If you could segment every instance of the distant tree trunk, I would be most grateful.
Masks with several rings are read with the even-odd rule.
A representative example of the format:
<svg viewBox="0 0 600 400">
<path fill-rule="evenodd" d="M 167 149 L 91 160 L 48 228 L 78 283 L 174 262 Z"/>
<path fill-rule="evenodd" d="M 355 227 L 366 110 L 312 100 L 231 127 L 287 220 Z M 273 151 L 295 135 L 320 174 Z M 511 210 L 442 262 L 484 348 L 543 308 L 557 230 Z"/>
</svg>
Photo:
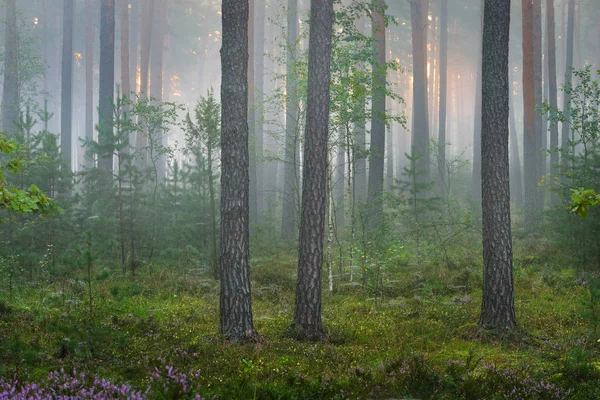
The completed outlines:
<svg viewBox="0 0 600 400">
<path fill-rule="evenodd" d="M 257 198 L 257 213 L 260 219 L 265 212 L 266 207 L 264 177 L 264 170 L 266 166 L 262 164 L 262 160 L 264 148 L 264 99 L 265 51 L 265 18 L 266 4 L 265 0 L 256 0 L 255 29 L 255 92 L 255 112 L 256 116 L 255 125 L 255 137 L 256 135 L 255 148 L 256 158 L 258 163 L 256 176 Z"/>
<path fill-rule="evenodd" d="M 430 167 L 428 147 L 429 145 L 429 129 L 427 95 L 427 69 L 426 60 L 428 0 L 413 0 L 411 5 L 412 44 L 413 54 L 413 120 L 412 157 L 419 157 L 416 166 L 416 171 L 418 182 L 429 182 L 430 178 Z"/>
<path fill-rule="evenodd" d="M 372 32 L 377 60 L 372 66 L 373 72 L 373 85 L 371 131 L 369 167 L 368 188 L 369 209 L 368 224 L 370 229 L 377 229 L 381 226 L 383 207 L 383 189 L 385 148 L 386 78 L 385 27 L 384 18 L 386 6 L 385 0 L 372 0 L 373 12 Z"/>
<path fill-rule="evenodd" d="M 345 192 L 344 188 L 345 182 L 346 153 L 343 145 L 344 141 L 343 134 L 340 133 L 339 136 L 337 150 L 337 159 L 335 171 L 334 186 L 334 192 L 332 198 L 335 198 L 335 218 L 337 228 L 344 226 L 344 218 L 345 206 L 344 202 Z"/>
<path fill-rule="evenodd" d="M 129 0 L 131 6 L 131 10 L 129 13 L 129 33 L 129 61 L 130 71 L 129 75 L 130 79 L 130 91 L 137 93 L 138 87 L 137 79 L 138 73 L 139 48 L 140 30 L 140 4 L 138 0 Z"/>
<path fill-rule="evenodd" d="M 448 49 L 448 0 L 441 0 L 440 29 L 440 52 L 439 59 L 440 79 L 439 86 L 440 90 L 439 103 L 439 125 L 438 148 L 438 170 L 440 185 L 440 193 L 445 193 L 446 178 L 445 174 L 446 144 L 447 100 L 447 71 L 448 57 L 447 53 Z"/>
<path fill-rule="evenodd" d="M 534 51 L 534 78 L 535 90 L 534 94 L 535 108 L 535 145 L 536 167 L 535 173 L 536 185 L 536 211 L 538 211 L 536 218 L 542 217 L 539 211 L 542 211 L 544 206 L 544 191 L 539 189 L 537 184 L 545 173 L 545 158 L 540 150 L 543 148 L 543 135 L 544 135 L 542 114 L 537 111 L 537 107 L 543 103 L 543 80 L 542 43 L 542 21 L 541 0 L 533 0 L 533 29 Z"/>
<path fill-rule="evenodd" d="M 307 109 L 303 164 L 306 168 L 303 174 L 302 209 L 300 227 L 299 260 L 293 325 L 297 330 L 299 338 L 311 340 L 320 338 L 324 332 L 321 315 L 321 272 L 323 265 L 323 248 L 326 202 L 328 135 L 330 96 L 330 66 L 332 46 L 333 16 L 333 0 L 311 0 L 311 19 L 309 39 L 308 84 Z"/>
<path fill-rule="evenodd" d="M 510 141 L 509 139 L 511 150 L 510 156 L 511 170 L 511 192 L 513 195 L 516 207 L 523 207 L 523 186 L 518 139 L 516 126 L 515 115 L 514 100 L 511 104 L 509 113 L 510 129 Z"/>
<path fill-rule="evenodd" d="M 18 53 L 18 40 L 16 10 L 16 0 L 6 0 L 6 30 L 5 39 L 4 74 L 2 112 L 2 120 L 3 122 L 2 129 L 4 133 L 14 133 L 15 123 L 19 118 L 20 103 L 19 94 L 19 76 Z"/>
<path fill-rule="evenodd" d="M 364 202 L 367 194 L 367 184 L 366 139 L 366 121 L 362 118 L 360 123 L 356 124 L 353 134 L 354 150 L 354 183 L 353 187 L 355 202 L 360 203 Z M 356 22 L 357 29 L 360 33 L 364 33 L 365 29 L 365 18 L 359 18 Z"/>
<path fill-rule="evenodd" d="M 477 205 L 478 215 L 479 211 L 478 205 L 480 204 L 482 196 L 481 189 L 481 134 L 482 92 L 482 43 L 479 39 L 478 44 L 478 62 L 476 78 L 476 82 L 474 122 L 473 152 L 472 195 L 474 205 Z M 481 0 L 481 18 L 480 33 L 483 29 L 483 17 L 485 0 Z"/>
<path fill-rule="evenodd" d="M 61 99 L 61 151 L 63 159 L 65 160 L 70 172 L 72 168 L 72 82 L 73 70 L 73 28 L 74 0 L 64 0 L 63 9 L 63 32 L 62 55 Z"/>
<path fill-rule="evenodd" d="M 385 180 L 386 184 L 384 189 L 391 192 L 394 182 L 394 129 L 395 125 L 393 123 L 388 127 L 386 127 L 386 176 Z"/>
<path fill-rule="evenodd" d="M 557 76 L 556 53 L 555 28 L 555 15 L 554 0 L 546 0 L 546 18 L 547 49 L 549 93 L 549 103 L 553 110 L 558 108 L 557 97 Z M 551 153 L 550 157 L 551 173 L 551 185 L 554 185 L 555 176 L 559 175 L 554 167 L 558 162 L 558 123 L 552 123 L 550 127 L 550 147 Z M 552 203 L 556 205 L 558 198 L 555 192 L 552 192 Z"/>
<path fill-rule="evenodd" d="M 149 78 L 149 70 L 151 46 L 153 29 L 154 0 L 141 1 L 142 9 L 142 26 L 140 44 L 140 86 L 139 90 L 141 99 L 147 99 L 149 86 L 148 84 Z M 136 148 L 139 150 L 146 148 L 148 145 L 148 139 L 145 134 L 138 132 L 136 136 Z M 145 166 L 145 162 L 143 157 L 138 158 L 138 166 Z"/>
<path fill-rule="evenodd" d="M 222 37 L 221 60 L 222 75 L 221 91 L 221 238 L 220 333 L 230 341 L 237 342 L 253 339 L 256 335 L 253 325 L 250 282 L 249 249 L 249 180 L 248 125 L 248 30 L 249 7 L 247 0 L 222 0 Z"/>
<path fill-rule="evenodd" d="M 152 47 L 150 56 L 150 91 L 151 97 L 155 98 L 157 103 L 163 102 L 163 70 L 165 39 L 166 18 L 168 9 L 168 0 L 154 0 L 153 26 L 155 27 L 154 35 L 152 35 Z M 157 182 L 162 182 L 166 174 L 166 157 L 163 153 L 157 157 L 156 174 Z M 160 131 L 157 134 L 158 145 L 165 148 L 168 144 L 168 140 L 164 132 Z"/>
<path fill-rule="evenodd" d="M 567 37 L 566 44 L 566 56 L 565 77 L 565 81 L 564 85 L 568 87 L 572 84 L 573 55 L 574 29 L 575 0 L 569 0 L 568 7 Z M 568 158 L 565 156 L 569 154 L 570 127 L 569 123 L 562 123 L 562 144 L 563 156 L 561 157 L 562 181 L 565 182 L 565 174 L 568 170 Z M 571 101 L 571 96 L 566 92 L 563 93 L 563 111 L 568 119 L 570 115 Z"/>
<path fill-rule="evenodd" d="M 114 97 L 114 90 L 115 32 L 115 7 L 114 0 L 102 0 L 101 7 L 100 38 L 100 69 L 99 92 L 99 143 L 101 150 L 98 161 L 98 168 L 105 171 L 112 177 L 113 165 L 113 127 L 112 116 Z"/>
<path fill-rule="evenodd" d="M 536 122 L 535 109 L 535 76 L 534 21 L 533 5 L 532 0 L 522 0 L 523 36 L 523 81 L 524 135 L 523 142 L 524 162 L 525 216 L 524 221 L 526 230 L 531 230 L 537 222 L 537 162 L 536 135 L 535 126 Z"/>
<path fill-rule="evenodd" d="M 296 42 L 298 38 L 298 23 L 297 0 L 288 0 L 287 19 L 287 48 L 286 71 L 286 134 L 285 138 L 283 207 L 281 235 L 283 239 L 291 239 L 295 237 L 296 233 L 297 202 L 298 180 L 298 169 L 297 164 L 299 155 L 297 151 L 298 131 L 299 122 L 298 119 L 298 110 L 297 87 L 295 68 L 294 64 L 296 60 Z"/>
<path fill-rule="evenodd" d="M 249 204 L 250 220 L 253 225 L 257 224 L 259 220 L 258 215 L 257 190 L 257 162 L 256 139 L 255 131 L 256 127 L 255 80 L 255 31 L 254 26 L 255 4 L 255 0 L 249 0 L 249 16 L 248 37 L 249 41 L 248 48 L 249 55 L 248 68 L 248 108 L 249 116 L 248 120 L 249 136 L 249 152 L 250 156 L 249 163 Z"/>
<path fill-rule="evenodd" d="M 510 0 L 485 0 L 485 8 L 483 29 L 482 64 L 482 207 L 484 271 L 482 305 L 479 326 L 499 330 L 512 330 L 516 324 L 514 304 L 512 267 L 512 244 L 510 210 L 508 143 L 509 93 L 509 72 L 508 68 L 509 48 Z"/>
<path fill-rule="evenodd" d="M 121 39 L 121 90 L 124 97 L 129 99 L 131 87 L 130 84 L 130 68 L 129 61 L 130 63 L 129 38 L 129 4 L 127 0 L 120 0 L 120 17 Z"/>
<path fill-rule="evenodd" d="M 86 26 L 85 49 L 85 75 L 86 79 L 85 90 L 85 124 L 86 140 L 90 143 L 94 141 L 94 116 L 93 83 L 94 77 L 93 73 L 94 67 L 94 9 L 95 0 L 86 0 Z M 85 157 L 85 168 L 92 168 L 95 164 L 93 156 Z"/>
</svg>

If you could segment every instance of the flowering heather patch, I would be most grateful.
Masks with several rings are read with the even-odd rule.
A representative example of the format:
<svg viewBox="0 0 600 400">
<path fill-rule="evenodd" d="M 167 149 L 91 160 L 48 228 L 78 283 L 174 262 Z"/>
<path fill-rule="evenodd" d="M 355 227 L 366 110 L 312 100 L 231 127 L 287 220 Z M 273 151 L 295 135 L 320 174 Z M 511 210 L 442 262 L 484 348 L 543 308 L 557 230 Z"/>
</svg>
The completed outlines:
<svg viewBox="0 0 600 400">
<path fill-rule="evenodd" d="M 172 366 L 165 366 L 161 369 L 157 368 L 150 374 L 150 383 L 144 391 L 127 384 L 117 384 L 103 379 L 86 377 L 85 373 L 74 370 L 70 374 L 63 370 L 50 372 L 46 381 L 42 384 L 0 379 L 0 400 L 19 400 L 52 399 L 60 400 L 77 399 L 119 399 L 138 400 L 151 398 L 188 399 L 202 399 L 198 393 L 200 386 L 194 382 L 199 376 L 199 371 L 188 374 L 182 373 Z"/>
</svg>

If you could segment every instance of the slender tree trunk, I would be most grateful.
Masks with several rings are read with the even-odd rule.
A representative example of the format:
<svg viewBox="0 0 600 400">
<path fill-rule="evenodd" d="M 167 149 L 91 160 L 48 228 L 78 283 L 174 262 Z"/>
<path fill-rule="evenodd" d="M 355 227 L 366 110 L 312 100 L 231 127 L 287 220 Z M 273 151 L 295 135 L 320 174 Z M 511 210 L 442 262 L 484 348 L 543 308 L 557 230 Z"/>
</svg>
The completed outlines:
<svg viewBox="0 0 600 400">
<path fill-rule="evenodd" d="M 248 108 L 249 116 L 248 120 L 249 134 L 249 152 L 250 156 L 249 165 L 249 194 L 250 220 L 253 226 L 259 222 L 258 214 L 257 191 L 257 160 L 256 137 L 255 133 L 256 123 L 255 85 L 255 32 L 254 22 L 255 8 L 255 0 L 249 0 L 249 17 L 248 36 L 249 42 L 248 49 L 249 53 L 248 70 L 248 88 L 249 104 Z"/>
<path fill-rule="evenodd" d="M 367 174 L 366 151 L 366 120 L 363 118 L 360 123 L 355 124 L 353 135 L 354 149 L 353 148 L 355 166 L 354 171 L 354 183 L 353 187 L 354 199 L 354 203 L 363 203 L 366 198 L 367 192 Z M 365 18 L 358 18 L 356 22 L 357 29 L 360 33 L 364 33 L 365 29 Z"/>
<path fill-rule="evenodd" d="M 512 244 L 510 210 L 508 145 L 509 91 L 509 72 L 508 68 L 509 48 L 510 0 L 485 0 L 485 8 L 483 29 L 482 64 L 482 203 L 484 271 L 482 305 L 479 326 L 499 330 L 512 330 L 516 325 L 512 268 Z"/>
<path fill-rule="evenodd" d="M 439 125 L 438 148 L 438 171 L 440 183 L 440 193 L 444 193 L 446 184 L 446 174 L 445 170 L 446 156 L 446 129 L 447 117 L 446 113 L 447 107 L 447 95 L 448 53 L 448 0 L 441 0 L 440 29 L 440 54 L 439 59 L 440 79 L 439 86 L 440 90 L 439 103 Z"/>
<path fill-rule="evenodd" d="M 152 47 L 150 57 L 150 93 L 159 105 L 163 100 L 163 71 L 165 39 L 166 21 L 168 9 L 168 0 L 154 0 L 154 11 L 153 16 L 155 31 L 156 35 L 152 35 Z M 156 155 L 157 181 L 162 183 L 166 174 L 166 156 L 162 151 L 168 144 L 168 140 L 164 132 L 161 130 L 156 133 L 156 144 L 161 147 L 161 154 Z"/>
<path fill-rule="evenodd" d="M 509 117 L 510 119 L 510 140 L 511 152 L 510 156 L 511 168 L 511 183 L 513 184 L 511 187 L 511 192 L 513 195 L 516 207 L 523 207 L 523 185 L 518 138 L 516 126 L 514 101 L 512 101 Z"/>
<path fill-rule="evenodd" d="M 427 70 L 426 59 L 428 0 L 416 0 L 411 2 L 412 47 L 413 51 L 413 114 L 412 156 L 418 158 L 415 172 L 418 176 L 419 182 L 429 182 L 430 178 L 430 167 L 428 147 L 429 145 L 429 130 L 428 115 L 427 92 Z"/>
<path fill-rule="evenodd" d="M 129 100 L 131 87 L 130 82 L 130 64 L 129 37 L 130 39 L 129 30 L 129 4 L 127 0 L 120 0 L 120 13 L 121 43 L 121 89 L 123 96 Z"/>
<path fill-rule="evenodd" d="M 557 97 L 557 76 L 556 53 L 555 28 L 555 15 L 554 0 L 546 0 L 546 18 L 547 49 L 549 94 L 549 103 L 553 110 L 558 108 Z M 558 123 L 552 123 L 550 127 L 550 146 L 551 183 L 553 186 L 555 178 L 558 174 L 554 166 L 558 163 Z M 554 190 L 552 193 L 552 203 L 556 205 L 558 198 Z"/>
<path fill-rule="evenodd" d="M 63 9 L 63 29 L 62 62 L 61 95 L 61 153 L 70 172 L 72 168 L 72 88 L 73 66 L 73 28 L 74 0 L 64 0 Z"/>
<path fill-rule="evenodd" d="M 131 7 L 129 14 L 129 64 L 130 70 L 129 74 L 130 84 L 130 91 L 133 92 L 138 93 L 138 84 L 137 80 L 138 74 L 139 46 L 141 18 L 140 17 L 140 4 L 138 0 L 129 0 Z"/>
<path fill-rule="evenodd" d="M 473 155 L 472 193 L 472 198 L 475 205 L 477 205 L 477 214 L 479 214 L 479 210 L 478 205 L 480 204 L 482 196 L 481 189 L 481 134 L 482 92 L 482 42 L 478 41 L 478 64 L 476 76 L 475 109 L 474 118 Z M 483 30 L 483 15 L 485 0 L 481 0 L 481 22 L 480 29 Z"/>
<path fill-rule="evenodd" d="M 569 0 L 568 7 L 567 37 L 566 42 L 566 55 L 565 78 L 564 86 L 570 87 L 572 83 L 573 55 L 574 29 L 575 0 Z M 564 182 L 566 181 L 565 174 L 568 170 L 568 158 L 566 157 L 569 153 L 570 126 L 569 123 L 562 123 L 562 148 L 563 154 L 561 158 L 562 180 Z M 567 120 L 570 117 L 571 97 L 567 92 L 564 92 L 563 97 L 563 111 L 567 117 Z"/>
<path fill-rule="evenodd" d="M 384 16 L 386 8 L 385 0 L 372 0 L 373 12 L 373 26 L 372 31 L 377 59 L 372 66 L 373 72 L 373 85 L 371 131 L 369 167 L 368 187 L 369 211 L 368 222 L 369 229 L 379 229 L 382 221 L 383 203 L 383 192 L 385 147 L 386 79 L 386 45 Z"/>
<path fill-rule="evenodd" d="M 139 90 L 141 99 L 143 100 L 148 98 L 149 80 L 149 70 L 151 46 L 153 29 L 154 0 L 141 1 L 142 9 L 142 27 L 140 45 L 140 86 Z M 145 149 L 148 145 L 148 139 L 146 135 L 140 132 L 138 132 L 136 136 L 136 148 L 139 150 Z M 145 166 L 146 164 L 143 156 L 138 159 L 138 166 Z"/>
<path fill-rule="evenodd" d="M 255 31 L 255 102 L 254 100 L 256 117 L 255 124 L 255 133 L 256 139 L 255 144 L 255 148 L 257 163 L 256 183 L 257 191 L 257 214 L 260 219 L 265 212 L 266 208 L 264 177 L 264 170 L 267 166 L 262 163 L 264 148 L 264 98 L 265 54 L 265 18 L 266 4 L 265 0 L 256 0 Z"/>
<path fill-rule="evenodd" d="M 5 41 L 3 95 L 2 100 L 2 118 L 3 124 L 2 129 L 4 133 L 10 133 L 14 132 L 15 124 L 19 117 L 20 104 L 19 93 L 19 75 L 18 52 L 18 40 L 16 10 L 16 0 L 6 0 L 6 26 Z"/>
<path fill-rule="evenodd" d="M 297 87 L 295 68 L 294 64 L 296 60 L 296 42 L 298 38 L 298 23 L 297 0 L 288 0 L 287 19 L 287 48 L 286 71 L 286 127 L 284 165 L 284 181 L 282 227 L 281 234 L 283 239 L 290 239 L 294 238 L 296 234 L 297 200 L 297 193 L 298 169 L 297 164 L 299 155 L 296 150 L 298 138 L 298 110 Z"/>
<path fill-rule="evenodd" d="M 85 124 L 86 140 L 91 144 L 94 140 L 94 112 L 93 85 L 94 77 L 93 73 L 94 67 L 94 7 L 95 0 L 86 0 L 86 17 L 85 58 L 85 75 L 86 79 L 85 90 Z M 85 158 L 85 168 L 92 168 L 95 164 L 93 155 Z"/>
<path fill-rule="evenodd" d="M 249 248 L 249 181 L 248 122 L 248 31 L 249 6 L 247 0 L 222 0 L 222 38 L 221 61 L 222 74 L 221 93 L 221 228 L 221 250 L 220 333 L 230 341 L 237 342 L 253 339 L 256 335 L 253 325 L 250 283 Z"/>
<path fill-rule="evenodd" d="M 340 131 L 338 142 L 337 151 L 337 159 L 334 178 L 334 191 L 331 204 L 334 204 L 333 199 L 335 199 L 335 226 L 339 228 L 344 226 L 345 218 L 345 206 L 344 202 L 345 198 L 345 192 L 344 188 L 345 180 L 346 154 L 345 150 L 343 146 L 344 140 L 343 135 Z"/>
<path fill-rule="evenodd" d="M 115 39 L 115 7 L 114 0 L 102 0 L 101 6 L 100 39 L 100 70 L 99 93 L 99 143 L 101 150 L 99 156 L 98 165 L 99 169 L 108 172 L 112 177 L 113 165 L 113 129 L 112 114 L 114 98 L 114 91 Z"/>
<path fill-rule="evenodd" d="M 311 18 L 309 42 L 307 113 L 303 163 L 305 170 L 303 174 L 302 211 L 301 215 L 298 272 L 293 326 L 297 329 L 299 338 L 311 340 L 320 338 L 324 332 L 321 315 L 321 272 L 323 265 L 323 246 L 326 203 L 328 135 L 330 96 L 330 66 L 332 46 L 333 16 L 333 0 L 311 0 Z"/>
<path fill-rule="evenodd" d="M 542 21 L 541 0 L 533 0 L 533 17 L 534 61 L 534 77 L 535 91 L 534 96 L 535 100 L 535 147 L 536 163 L 535 178 L 538 183 L 544 174 L 544 169 L 545 157 L 540 150 L 544 147 L 543 135 L 545 134 L 543 124 L 543 118 L 541 113 L 537 111 L 537 107 L 543 103 L 543 73 L 542 50 Z M 536 200 L 537 198 L 536 209 L 538 212 L 537 218 L 541 217 L 540 211 L 544 209 L 544 191 L 539 189 L 539 185 L 536 184 Z"/>
<path fill-rule="evenodd" d="M 395 125 L 393 123 L 388 127 L 386 127 L 386 176 L 385 180 L 386 184 L 384 189 L 391 192 L 394 182 L 394 133 L 394 129 Z M 394 112 L 392 107 L 392 113 Z"/>
</svg>

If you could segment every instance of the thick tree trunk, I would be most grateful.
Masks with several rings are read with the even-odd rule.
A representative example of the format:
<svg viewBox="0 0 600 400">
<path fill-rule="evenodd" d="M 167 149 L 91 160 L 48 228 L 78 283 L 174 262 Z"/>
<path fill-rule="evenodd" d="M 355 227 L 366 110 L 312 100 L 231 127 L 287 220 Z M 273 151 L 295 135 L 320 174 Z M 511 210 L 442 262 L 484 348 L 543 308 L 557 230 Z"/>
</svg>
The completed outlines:
<svg viewBox="0 0 600 400">
<path fill-rule="evenodd" d="M 428 0 L 416 0 L 411 2 L 412 47 L 413 51 L 413 113 L 412 156 L 418 158 L 416 165 L 416 171 L 418 182 L 429 182 L 430 178 L 430 167 L 428 147 L 429 145 L 429 130 L 428 115 L 427 92 L 427 71 L 426 58 Z"/>
<path fill-rule="evenodd" d="M 298 272 L 293 326 L 297 329 L 299 338 L 311 340 L 321 337 L 324 332 L 321 315 L 321 274 L 323 263 L 323 246 L 326 202 L 328 135 L 330 95 L 330 67 L 332 44 L 333 16 L 333 0 L 311 0 L 311 16 L 309 47 L 307 112 L 304 151 L 304 162 L 305 170 L 303 174 L 302 211 L 301 215 Z"/>
<path fill-rule="evenodd" d="M 480 204 L 482 196 L 481 189 L 481 133 L 482 93 L 482 42 L 478 41 L 478 62 L 476 80 L 475 105 L 474 119 L 473 154 L 472 192 L 473 204 L 478 206 Z M 481 22 L 480 29 L 483 30 L 483 16 L 485 0 L 481 0 Z M 479 215 L 479 209 L 477 213 Z"/>
<path fill-rule="evenodd" d="M 439 66 L 440 71 L 439 94 L 439 124 L 438 147 L 438 172 L 440 184 L 440 193 L 444 193 L 446 184 L 446 173 L 445 169 L 446 151 L 446 146 L 447 98 L 447 90 L 448 38 L 448 0 L 441 0 L 440 29 L 440 45 Z"/>
<path fill-rule="evenodd" d="M 547 49 L 548 72 L 549 92 L 549 103 L 552 109 L 557 109 L 558 105 L 557 100 L 557 76 L 556 53 L 555 26 L 555 15 L 554 0 L 546 0 L 546 19 Z M 558 173 L 554 166 L 558 163 L 558 123 L 552 123 L 550 127 L 550 147 L 551 153 L 550 157 L 551 173 L 551 184 L 554 185 L 554 180 Z M 552 193 L 552 203 L 556 204 L 558 199 L 554 190 Z"/>
<path fill-rule="evenodd" d="M 296 233 L 296 222 L 298 207 L 297 201 L 298 181 L 298 159 L 299 155 L 297 151 L 298 133 L 298 110 L 297 87 L 295 68 L 294 64 L 296 60 L 296 42 L 298 38 L 298 23 L 297 0 L 288 0 L 287 19 L 287 39 L 286 80 L 286 127 L 284 164 L 284 182 L 283 203 L 282 226 L 281 235 L 283 239 L 291 239 L 295 237 Z"/>
<path fill-rule="evenodd" d="M 573 57 L 574 27 L 575 0 L 569 0 L 568 7 L 567 37 L 566 42 L 566 55 L 565 78 L 564 85 L 567 87 L 571 86 L 572 82 Z M 570 127 L 569 123 L 562 123 L 562 129 L 561 138 L 563 154 L 561 158 L 562 180 L 564 182 L 566 181 L 565 174 L 568 170 L 568 163 L 566 155 L 569 154 Z M 567 92 L 563 92 L 563 111 L 569 119 L 571 104 L 571 97 Z"/>
<path fill-rule="evenodd" d="M 514 328 L 516 324 L 514 304 L 512 267 L 512 243 L 510 213 L 508 143 L 509 93 L 509 71 L 508 67 L 509 49 L 510 0 L 485 0 L 485 7 L 483 31 L 482 62 L 482 201 L 484 273 L 481 316 L 479 322 L 481 327 L 499 330 L 509 330 Z"/>
<path fill-rule="evenodd" d="M 72 87 L 73 65 L 73 28 L 74 0 L 64 0 L 63 9 L 63 32 L 62 55 L 61 99 L 61 151 L 63 159 L 65 160 L 70 172 L 72 168 Z"/>
<path fill-rule="evenodd" d="M 524 165 L 525 216 L 524 221 L 526 230 L 532 230 L 537 222 L 537 210 L 538 206 L 537 201 L 537 155 L 538 153 L 535 127 L 536 123 L 535 108 L 535 60 L 534 23 L 534 16 L 532 0 L 522 0 L 523 36 L 523 81 L 524 134 L 523 141 Z"/>
<path fill-rule="evenodd" d="M 114 0 L 102 0 L 101 7 L 100 38 L 100 69 L 99 92 L 99 143 L 101 150 L 98 161 L 98 167 L 112 175 L 113 167 L 113 127 L 112 116 L 114 97 L 114 90 L 115 34 L 115 7 Z"/>
<path fill-rule="evenodd" d="M 248 28 L 249 7 L 247 0 L 222 0 L 222 38 L 221 61 L 222 74 L 221 91 L 221 251 L 220 331 L 229 341 L 238 342 L 248 340 L 256 336 L 253 324 L 251 300 L 249 256 L 249 175 L 248 130 Z"/>
<path fill-rule="evenodd" d="M 91 143 L 94 139 L 94 112 L 93 85 L 94 77 L 93 73 L 94 61 L 94 8 L 95 0 L 86 0 L 86 17 L 85 60 L 85 75 L 86 79 L 85 90 L 85 136 L 87 141 Z M 92 168 L 95 164 L 93 156 L 85 157 L 85 168 Z"/>
<path fill-rule="evenodd" d="M 385 142 L 386 128 L 385 124 L 386 102 L 386 69 L 385 65 L 386 59 L 386 41 L 384 17 L 385 13 L 385 0 L 372 0 L 373 12 L 373 23 L 372 32 L 377 58 L 376 62 L 372 64 L 373 77 L 372 113 L 368 186 L 368 224 L 370 229 L 377 229 L 381 226 L 383 207 L 383 197 Z"/>
<path fill-rule="evenodd" d="M 19 89 L 18 43 L 16 8 L 16 0 L 6 0 L 6 28 L 5 39 L 4 72 L 2 107 L 2 129 L 4 133 L 14 133 L 15 122 L 18 121 L 20 108 Z"/>
</svg>

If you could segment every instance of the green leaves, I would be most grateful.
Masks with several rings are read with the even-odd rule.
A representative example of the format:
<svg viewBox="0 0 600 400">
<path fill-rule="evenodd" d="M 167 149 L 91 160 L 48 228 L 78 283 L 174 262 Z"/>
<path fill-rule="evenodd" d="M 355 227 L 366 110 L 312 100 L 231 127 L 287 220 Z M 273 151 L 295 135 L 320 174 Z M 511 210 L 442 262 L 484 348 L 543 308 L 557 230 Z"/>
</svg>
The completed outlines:
<svg viewBox="0 0 600 400">
<path fill-rule="evenodd" d="M 588 214 L 590 207 L 597 206 L 600 204 L 600 194 L 597 194 L 593 189 L 587 189 L 581 188 L 579 189 L 572 189 L 571 199 L 572 201 L 571 205 L 569 206 L 569 210 L 579 216 L 586 218 Z"/>
</svg>

